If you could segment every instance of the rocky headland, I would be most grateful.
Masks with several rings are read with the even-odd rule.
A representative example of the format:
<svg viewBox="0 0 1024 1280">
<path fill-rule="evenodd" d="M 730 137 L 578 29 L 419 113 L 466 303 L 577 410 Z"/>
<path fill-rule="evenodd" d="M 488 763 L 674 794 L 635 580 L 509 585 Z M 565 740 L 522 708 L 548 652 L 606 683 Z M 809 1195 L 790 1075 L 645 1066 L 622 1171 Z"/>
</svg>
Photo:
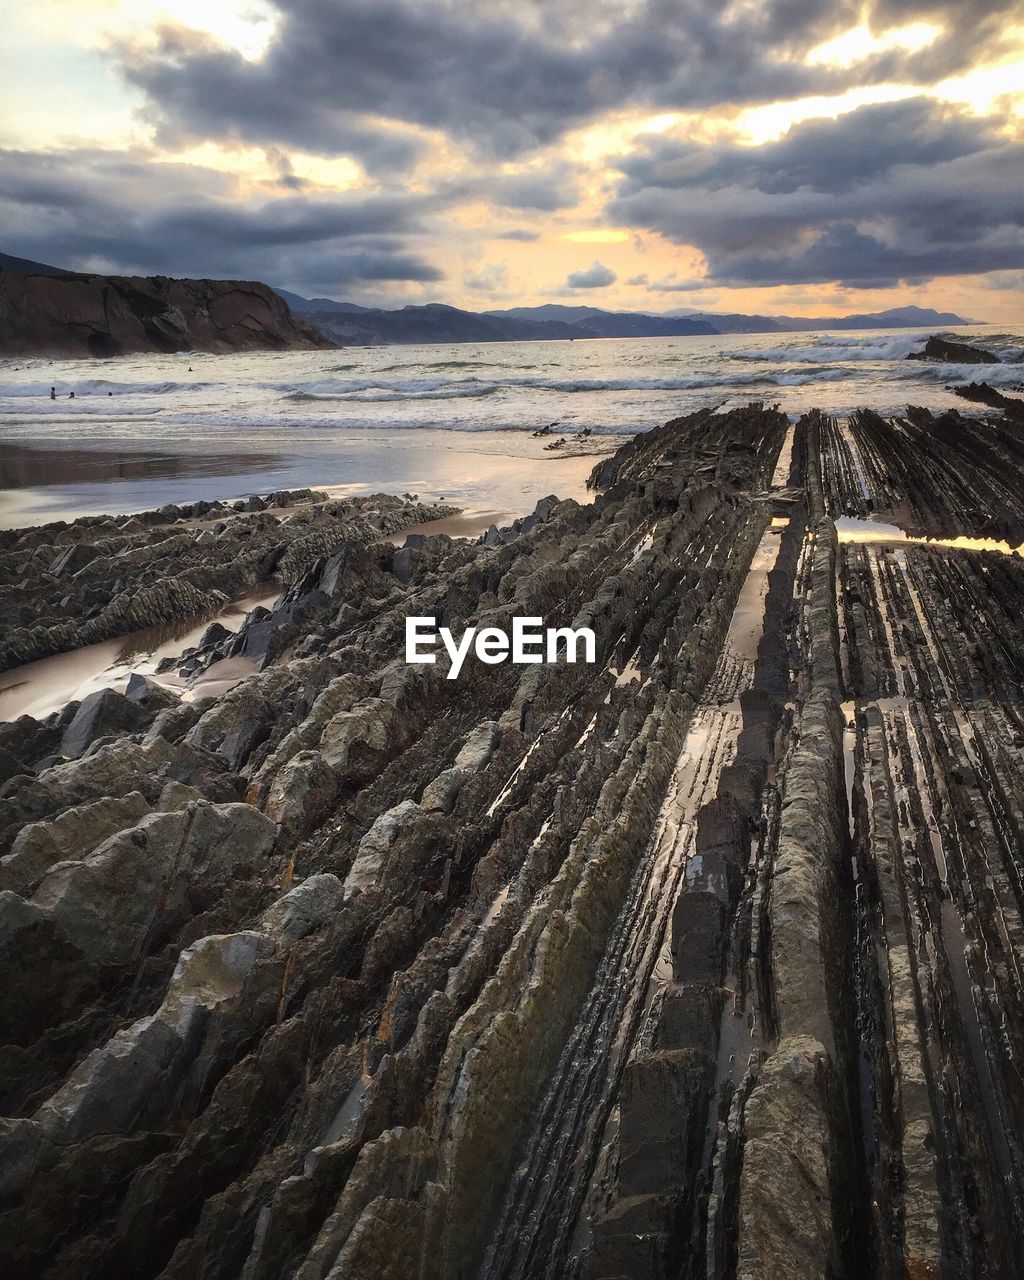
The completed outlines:
<svg viewBox="0 0 1024 1280">
<path fill-rule="evenodd" d="M 188 511 L 22 532 L 2 548 L 6 577 L 27 601 L 6 661 L 68 645 L 65 621 L 104 619 L 119 553 L 139 569 L 120 575 L 129 604 L 174 565 L 199 594 L 275 576 L 281 598 L 257 616 L 259 669 L 220 697 L 184 700 L 150 683 L 0 730 L 7 779 L 0 790 L 0 1259 L 15 1280 L 327 1280 L 652 1280 L 670 1277 L 1008 1277 L 1024 1249 L 1024 928 L 1024 637 L 1024 440 L 1000 412 L 800 417 L 758 404 L 727 412 L 699 411 L 637 437 L 594 469 L 594 504 L 545 499 L 529 517 L 474 541 L 414 532 L 400 548 L 380 540 L 383 508 L 338 512 L 308 494 L 288 525 L 262 512 Z M 408 615 L 509 629 L 515 615 L 595 630 L 598 662 L 519 666 L 406 666 L 402 644 Z M 214 635 L 181 663 L 223 661 L 239 638 Z"/>
<path fill-rule="evenodd" d="M 191 350 L 216 353 L 263 350 L 331 349 L 335 343 L 291 312 L 286 302 L 265 284 L 249 281 L 131 277 L 62 272 L 25 263 L 22 270 L 13 270 L 0 264 L 0 356 L 106 357 L 143 352 L 174 352 Z"/>
</svg>

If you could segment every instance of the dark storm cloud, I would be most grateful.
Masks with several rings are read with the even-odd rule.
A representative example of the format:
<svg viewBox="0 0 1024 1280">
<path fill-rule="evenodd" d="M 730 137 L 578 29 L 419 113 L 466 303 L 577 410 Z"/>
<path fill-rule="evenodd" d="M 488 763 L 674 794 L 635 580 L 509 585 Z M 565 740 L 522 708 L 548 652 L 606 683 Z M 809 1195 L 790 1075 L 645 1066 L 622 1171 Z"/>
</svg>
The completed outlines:
<svg viewBox="0 0 1024 1280">
<path fill-rule="evenodd" d="M 430 204 L 416 197 L 380 196 L 355 199 L 287 195 L 255 205 L 236 200 L 235 180 L 199 166 L 161 165 L 132 154 L 89 151 L 82 153 L 0 152 L 0 213 L 5 231 L 5 247 L 17 254 L 83 270 L 99 262 L 126 273 L 194 275 L 254 278 L 282 284 L 299 283 L 322 289 L 365 281 L 435 281 L 442 273 L 410 249 L 405 238 L 420 230 L 420 217 Z"/>
<path fill-rule="evenodd" d="M 550 212 L 574 207 L 580 200 L 579 175 L 567 164 L 558 163 L 543 171 L 491 177 L 478 184 L 479 194 L 495 205 L 503 208 Z"/>
<path fill-rule="evenodd" d="M 167 27 L 154 47 L 121 46 L 124 75 L 147 95 L 150 114 L 167 136 L 224 137 L 360 156 L 371 168 L 397 168 L 411 160 L 418 142 L 401 126 L 425 126 L 468 141 L 492 156 L 511 156 L 556 140 L 566 129 L 622 107 L 687 108 L 770 100 L 891 79 L 927 83 L 976 63 L 986 47 L 998 45 L 1000 24 L 1015 10 L 1017 0 L 902 5 L 893 0 L 878 0 L 866 10 L 877 26 L 931 17 L 944 24 L 943 35 L 916 55 L 898 51 L 879 54 L 847 70 L 803 64 L 802 56 L 816 45 L 857 25 L 866 9 L 860 0 L 770 0 L 737 8 L 714 0 L 592 0 L 583 12 L 575 0 L 451 0 L 444 5 L 402 0 L 275 0 L 281 18 L 265 55 L 254 61 L 193 32 Z"/>
<path fill-rule="evenodd" d="M 113 151 L 96 148 L 83 148 L 70 152 L 47 152 L 0 149 L 0 195 L 5 201 L 28 208 L 34 206 L 75 215 L 90 211 L 109 215 L 120 207 L 132 205 L 156 205 L 165 199 L 189 200 L 232 196 L 237 182 L 233 176 L 189 164 L 154 164 L 152 154 L 145 151 Z"/>
<path fill-rule="evenodd" d="M 142 59 L 122 47 L 122 66 L 127 79 L 145 90 L 151 102 L 143 114 L 156 126 L 158 142 L 174 148 L 197 138 L 258 144 L 271 143 L 311 153 L 357 155 L 370 172 L 400 170 L 410 167 L 422 150 L 422 142 L 414 134 L 382 124 L 368 117 L 369 104 L 338 111 L 297 68 L 295 78 L 253 80 L 253 66 L 237 53 L 217 44 L 211 37 L 182 28 L 163 27 L 157 51 Z"/>
<path fill-rule="evenodd" d="M 989 144 L 992 122 L 967 116 L 924 98 L 869 106 L 832 119 L 812 119 L 795 126 L 780 140 L 757 147 L 708 146 L 662 137 L 652 140 L 647 147 L 619 163 L 627 178 L 621 194 L 647 187 L 686 188 L 698 184 L 706 189 L 747 186 L 772 194 L 791 193 L 803 187 L 819 192 L 844 193 L 901 165 L 932 165 L 975 153 Z"/>
<path fill-rule="evenodd" d="M 600 262 L 595 260 L 588 268 L 575 271 L 569 274 L 566 280 L 566 287 L 570 289 L 586 289 L 604 287 L 614 284 L 618 277 L 615 272 Z"/>
<path fill-rule="evenodd" d="M 1024 265 L 1024 207 L 1018 177 L 1024 167 L 1024 145 L 999 134 L 996 121 L 967 117 L 926 99 L 862 108 L 834 121 L 808 121 L 791 129 L 783 139 L 760 147 L 696 146 L 662 137 L 650 140 L 645 151 L 622 160 L 623 182 L 608 211 L 614 222 L 656 230 L 676 242 L 695 245 L 707 258 L 709 284 L 752 285 L 838 281 L 851 287 L 880 287 L 943 275 L 969 274 Z"/>
<path fill-rule="evenodd" d="M 338 250 L 326 256 L 302 254 L 284 256 L 274 281 L 284 278 L 313 293 L 329 295 L 347 287 L 363 284 L 410 282 L 421 283 L 443 281 L 445 273 L 416 255 L 401 252 L 397 245 L 383 245 L 375 250 L 372 245 Z"/>
</svg>

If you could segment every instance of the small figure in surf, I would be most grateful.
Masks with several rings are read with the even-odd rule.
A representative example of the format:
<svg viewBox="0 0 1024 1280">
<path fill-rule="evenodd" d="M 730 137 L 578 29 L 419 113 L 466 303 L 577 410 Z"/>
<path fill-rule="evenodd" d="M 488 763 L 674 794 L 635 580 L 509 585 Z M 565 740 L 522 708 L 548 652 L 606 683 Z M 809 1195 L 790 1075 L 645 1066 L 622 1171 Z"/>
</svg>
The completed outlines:
<svg viewBox="0 0 1024 1280">
<path fill-rule="evenodd" d="M 50 391 L 50 400 L 56 400 L 56 391 L 54 386 L 51 386 Z"/>
</svg>

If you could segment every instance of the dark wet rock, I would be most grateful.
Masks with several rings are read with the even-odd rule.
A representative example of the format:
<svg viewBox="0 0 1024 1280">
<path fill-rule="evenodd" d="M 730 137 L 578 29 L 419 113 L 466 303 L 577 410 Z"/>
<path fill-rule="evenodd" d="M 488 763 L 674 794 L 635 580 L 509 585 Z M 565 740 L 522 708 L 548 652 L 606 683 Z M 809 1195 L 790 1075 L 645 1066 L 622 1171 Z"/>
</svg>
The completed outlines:
<svg viewBox="0 0 1024 1280">
<path fill-rule="evenodd" d="M 466 779 L 466 774 L 462 769 L 455 767 L 443 771 L 431 781 L 424 790 L 420 801 L 421 807 L 426 810 L 436 809 L 445 812 L 451 812 Z"/>
<path fill-rule="evenodd" d="M 822 1108 L 822 1079 L 829 1069 L 823 1047 L 811 1038 L 797 1037 L 780 1045 L 779 1051 L 763 1068 L 760 1081 L 746 1105 L 744 1158 L 740 1190 L 740 1202 L 744 1228 L 740 1234 L 738 1268 L 740 1274 L 807 1278 L 834 1273 L 839 1262 L 839 1243 L 834 1230 L 831 1200 L 830 1153 L 824 1137 L 828 1132 L 828 1119 Z"/>
<path fill-rule="evenodd" d="M 967 400 L 983 404 L 989 407 L 1003 410 L 1007 417 L 1019 421 L 1024 421 L 1024 400 L 1006 395 L 984 382 L 978 383 L 972 382 L 951 387 L 955 394 Z"/>
<path fill-rule="evenodd" d="M 60 744 L 61 755 L 71 759 L 79 757 L 97 740 L 105 736 L 137 732 L 148 723 L 146 711 L 138 698 L 130 698 L 106 688 L 87 696 L 80 705 L 73 719 L 64 732 Z"/>
<path fill-rule="evenodd" d="M 278 585 L 284 588 L 342 547 L 367 546 L 396 530 L 457 513 L 458 508 L 409 502 L 386 495 L 372 495 L 341 503 L 327 502 L 325 493 L 296 489 L 244 500 L 241 513 L 216 532 L 193 526 L 224 507 L 206 502 L 168 505 L 121 523 L 90 518 L 18 532 L 13 544 L 0 549 L 0 603 L 7 606 L 12 620 L 0 645 L 0 669 L 164 623 L 203 618 L 255 587 Z M 203 650 L 230 642 L 231 632 L 214 622 L 199 642 Z M 248 649 L 262 659 L 267 653 L 266 637 L 248 636 Z M 280 519 L 270 512 L 294 506 L 294 513 Z"/>
<path fill-rule="evenodd" d="M 30 897 L 22 898 L 12 892 L 0 892 L 0 953 L 9 974 L 33 974 L 32 983 L 13 981 L 0 1001 L 0 1024 L 11 1041 L 26 1044 L 69 1012 L 89 993 L 95 998 L 98 983 L 136 962 L 176 915 L 189 910 L 192 888 L 201 884 L 205 891 L 225 886 L 243 865 L 256 869 L 263 866 L 276 837 L 276 827 L 255 809 L 241 804 L 218 806 L 201 801 L 180 810 L 153 813 L 75 859 L 60 863 L 47 872 Z"/>
<path fill-rule="evenodd" d="M 146 733 L 145 740 L 150 741 L 158 737 L 173 743 L 180 742 L 206 711 L 209 699 L 197 698 L 190 702 L 180 702 L 159 711 Z"/>
<path fill-rule="evenodd" d="M 220 643 L 230 637 L 232 633 L 219 622 L 213 622 L 203 633 L 198 643 L 198 648 L 205 649 Z"/>
<path fill-rule="evenodd" d="M 406 800 L 380 816 L 360 842 L 350 871 L 345 882 L 346 891 L 364 890 L 379 882 L 383 874 L 388 857 L 404 829 L 417 818 L 421 811 L 420 806 L 411 800 Z"/>
<path fill-rule="evenodd" d="M 319 752 L 311 750 L 300 752 L 290 758 L 277 772 L 269 791 L 264 808 L 268 816 L 278 823 L 284 836 L 292 838 L 301 837 L 323 821 L 330 812 L 338 793 L 338 784 L 334 771 L 328 766 Z"/>
<path fill-rule="evenodd" d="M 717 894 L 697 891 L 684 894 L 677 900 L 673 916 L 673 969 L 677 982 L 716 982 L 720 979 L 726 938 L 727 904 Z"/>
<path fill-rule="evenodd" d="M 0 747 L 0 784 L 23 772 L 26 766 L 22 759 L 15 756 L 4 747 Z"/>
<path fill-rule="evenodd" d="M 670 1048 L 697 1048 L 710 1056 L 717 1049 L 717 1035 L 721 1012 L 727 993 L 718 982 L 687 981 L 670 989 L 666 994 L 660 1013 L 658 1029 L 659 1047 Z"/>
<path fill-rule="evenodd" d="M 245 658 L 259 665 L 266 661 L 270 652 L 276 624 L 269 611 L 261 608 L 253 611 L 247 618 L 246 622 L 227 647 L 226 656 Z"/>
<path fill-rule="evenodd" d="M 133 673 L 130 677 L 125 692 L 125 697 L 149 712 L 156 712 L 179 705 L 179 697 L 172 691 L 137 673 Z"/>
<path fill-rule="evenodd" d="M 682 1185 L 691 1174 L 694 1158 L 703 1143 L 703 1112 L 711 1080 L 712 1064 L 707 1057 L 693 1050 L 664 1050 L 633 1061 L 626 1069 L 621 1093 L 619 1186 L 626 1195 L 658 1194 Z"/>
<path fill-rule="evenodd" d="M 1000 358 L 992 353 L 976 347 L 937 336 L 932 336 L 927 341 L 923 350 L 918 353 L 911 353 L 907 358 L 913 360 L 921 360 L 957 364 L 991 364 L 1000 363 Z"/>
<path fill-rule="evenodd" d="M 0 722 L 0 747 L 25 768 L 34 767 L 46 756 L 55 753 L 65 730 L 74 718 L 80 704 L 75 702 L 66 706 L 59 715 L 50 717 L 45 721 L 39 721 L 26 714 L 13 721 Z"/>
<path fill-rule="evenodd" d="M 500 739 L 500 729 L 496 721 L 485 721 L 476 727 L 466 740 L 455 758 L 454 767 L 465 772 L 477 772 L 487 764 Z"/>
<path fill-rule="evenodd" d="M 75 543 L 61 550 L 50 566 L 49 572 L 54 575 L 71 574 L 82 568 L 99 554 L 94 547 L 80 543 Z"/>
<path fill-rule="evenodd" d="M 0 888 L 21 892 L 33 885 L 56 863 L 81 859 L 112 834 L 134 824 L 149 810 L 149 804 L 140 792 L 131 792 L 122 798 L 111 796 L 68 809 L 55 818 L 26 825 L 22 828 L 7 854 L 0 861 Z"/>
<path fill-rule="evenodd" d="M 267 910 L 262 917 L 262 927 L 280 942 L 290 944 L 305 936 L 341 909 L 344 894 L 341 881 L 330 873 L 312 876 L 293 888 Z"/>
</svg>

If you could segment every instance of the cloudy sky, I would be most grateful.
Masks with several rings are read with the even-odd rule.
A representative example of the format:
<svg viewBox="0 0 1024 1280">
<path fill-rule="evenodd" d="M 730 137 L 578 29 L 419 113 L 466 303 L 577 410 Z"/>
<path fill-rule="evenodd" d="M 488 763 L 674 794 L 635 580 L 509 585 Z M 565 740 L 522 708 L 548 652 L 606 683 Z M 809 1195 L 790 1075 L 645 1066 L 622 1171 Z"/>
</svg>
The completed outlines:
<svg viewBox="0 0 1024 1280">
<path fill-rule="evenodd" d="M 995 321 L 1020 322 L 1024 287 L 1024 24 L 1017 0 L 534 0 L 6 0 L 0 95 L 0 250 L 79 269 L 257 278 L 301 292 L 385 306 L 441 300 L 477 309 L 551 302 L 658 311 L 697 309 L 829 315 L 917 302 Z"/>
</svg>

